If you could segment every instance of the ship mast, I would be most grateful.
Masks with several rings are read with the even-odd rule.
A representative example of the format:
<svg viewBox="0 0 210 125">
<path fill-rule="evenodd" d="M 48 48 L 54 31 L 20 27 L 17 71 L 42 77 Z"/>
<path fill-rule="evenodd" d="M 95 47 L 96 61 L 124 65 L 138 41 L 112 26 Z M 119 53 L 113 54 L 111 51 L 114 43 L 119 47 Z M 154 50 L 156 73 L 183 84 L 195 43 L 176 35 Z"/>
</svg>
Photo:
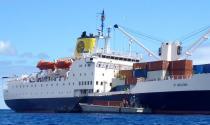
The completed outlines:
<svg viewBox="0 0 210 125">
<path fill-rule="evenodd" d="M 104 9 L 101 14 L 101 35 L 103 36 L 104 25 L 105 17 Z"/>
<path fill-rule="evenodd" d="M 105 11 L 103 10 L 101 14 L 100 12 L 101 17 L 100 22 L 101 20 L 101 25 L 99 30 L 98 28 L 98 35 L 96 36 L 97 40 L 95 48 L 95 53 L 97 51 L 98 47 L 98 43 L 100 39 L 104 41 L 103 52 L 103 53 L 107 53 L 108 51 L 108 44 L 110 37 L 111 28 L 107 28 L 107 35 L 104 34 L 104 27 L 105 15 Z"/>
</svg>

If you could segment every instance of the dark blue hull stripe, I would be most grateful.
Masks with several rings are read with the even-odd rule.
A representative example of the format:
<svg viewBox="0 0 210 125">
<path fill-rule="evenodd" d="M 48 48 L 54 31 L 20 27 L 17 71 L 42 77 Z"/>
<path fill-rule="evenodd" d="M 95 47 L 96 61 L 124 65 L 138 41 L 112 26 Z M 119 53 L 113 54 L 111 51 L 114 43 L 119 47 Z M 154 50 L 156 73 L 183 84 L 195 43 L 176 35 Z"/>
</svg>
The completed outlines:
<svg viewBox="0 0 210 125">
<path fill-rule="evenodd" d="M 135 100 L 136 104 L 137 105 L 151 108 L 154 113 L 159 112 L 157 113 L 166 112 L 178 112 L 210 112 L 210 91 L 181 91 L 177 92 L 168 92 L 148 93 L 144 93 L 132 95 L 133 94 L 123 95 L 102 96 L 92 97 L 85 97 L 77 98 L 79 97 L 71 98 L 59 98 L 37 99 L 24 99 L 10 100 L 6 100 L 6 104 L 12 109 L 15 111 L 20 112 L 77 112 L 81 111 L 79 106 L 79 102 L 86 103 L 92 103 L 95 101 L 121 101 L 124 99 L 129 100 L 127 101 Z"/>
<path fill-rule="evenodd" d="M 80 108 L 78 104 L 81 99 L 82 98 L 75 97 L 77 98 L 49 98 L 31 99 L 21 99 L 7 100 L 5 101 L 8 106 L 13 110 L 17 112 L 79 112 L 80 110 Z"/>
</svg>

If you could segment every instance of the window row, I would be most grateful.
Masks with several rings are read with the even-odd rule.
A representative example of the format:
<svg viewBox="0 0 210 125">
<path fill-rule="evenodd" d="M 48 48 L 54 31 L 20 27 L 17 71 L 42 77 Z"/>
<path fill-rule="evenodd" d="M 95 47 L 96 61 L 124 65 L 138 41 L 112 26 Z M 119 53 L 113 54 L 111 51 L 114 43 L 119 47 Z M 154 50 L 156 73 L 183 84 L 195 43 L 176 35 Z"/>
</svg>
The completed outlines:
<svg viewBox="0 0 210 125">
<path fill-rule="evenodd" d="M 99 55 L 99 57 L 110 59 L 119 60 L 129 61 L 132 62 L 139 62 L 141 60 L 131 58 L 127 58 L 114 56 L 106 55 Z"/>
<path fill-rule="evenodd" d="M 54 94 L 69 94 L 72 92 L 70 91 L 59 91 L 57 92 L 39 92 L 41 93 L 36 92 L 32 92 L 26 93 L 28 92 L 22 93 L 16 93 L 16 95 L 44 95 L 51 94 L 49 95 Z"/>
<path fill-rule="evenodd" d="M 92 85 L 92 81 L 79 81 L 79 85 Z"/>
<path fill-rule="evenodd" d="M 48 84 L 38 84 L 24 85 L 17 85 L 11 87 L 13 88 L 23 88 L 36 87 L 41 87 L 54 86 L 61 86 L 70 85 L 68 86 L 74 85 L 74 81 L 71 85 L 70 81 L 69 83 L 60 83 L 52 84 L 54 83 Z"/>
<path fill-rule="evenodd" d="M 89 74 L 85 73 L 79 73 L 79 76 L 87 76 Z M 71 75 L 74 77 L 77 75 L 74 73 Z M 91 74 L 93 77 L 93 72 Z M 69 72 L 69 74 L 70 74 L 70 73 Z"/>
<path fill-rule="evenodd" d="M 107 82 L 104 82 L 100 81 L 102 82 L 96 81 L 96 85 L 102 85 L 107 84 Z M 112 83 L 108 84 L 111 86 L 112 86 Z M 99 84 L 99 83 L 100 83 L 101 84 Z"/>
<path fill-rule="evenodd" d="M 84 66 L 85 67 L 90 67 L 92 65 L 89 63 L 87 64 L 83 64 L 85 65 L 80 64 L 79 66 L 80 68 Z"/>
</svg>

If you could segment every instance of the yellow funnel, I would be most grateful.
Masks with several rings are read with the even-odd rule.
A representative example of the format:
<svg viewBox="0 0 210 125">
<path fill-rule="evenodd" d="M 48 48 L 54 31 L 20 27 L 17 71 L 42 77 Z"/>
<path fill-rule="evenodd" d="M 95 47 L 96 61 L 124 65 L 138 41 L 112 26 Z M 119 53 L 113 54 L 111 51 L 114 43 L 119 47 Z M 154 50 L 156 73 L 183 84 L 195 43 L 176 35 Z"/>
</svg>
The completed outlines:
<svg viewBox="0 0 210 125">
<path fill-rule="evenodd" d="M 82 57 L 80 56 L 84 53 L 93 53 L 95 46 L 96 42 L 96 38 L 92 37 L 91 38 L 85 37 L 84 38 L 82 37 L 80 38 L 78 38 L 77 41 L 75 52 L 75 57 L 77 58 Z"/>
</svg>

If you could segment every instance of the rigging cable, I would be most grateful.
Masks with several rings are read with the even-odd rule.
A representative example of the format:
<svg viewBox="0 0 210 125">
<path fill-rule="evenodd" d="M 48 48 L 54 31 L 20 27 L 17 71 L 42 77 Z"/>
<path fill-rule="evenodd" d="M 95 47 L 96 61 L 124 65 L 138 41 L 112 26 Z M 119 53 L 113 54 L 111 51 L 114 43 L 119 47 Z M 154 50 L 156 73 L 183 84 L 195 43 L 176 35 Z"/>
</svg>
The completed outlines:
<svg viewBox="0 0 210 125">
<path fill-rule="evenodd" d="M 194 31 L 189 33 L 186 35 L 180 38 L 181 43 L 182 42 L 200 33 L 210 28 L 210 26 L 208 25 L 206 26 L 205 26 Z"/>
<path fill-rule="evenodd" d="M 142 32 L 136 31 L 126 27 L 122 26 L 121 27 L 139 36 L 144 36 L 142 37 L 148 38 L 155 41 L 162 43 L 164 40 L 158 38 L 148 34 Z"/>
</svg>

